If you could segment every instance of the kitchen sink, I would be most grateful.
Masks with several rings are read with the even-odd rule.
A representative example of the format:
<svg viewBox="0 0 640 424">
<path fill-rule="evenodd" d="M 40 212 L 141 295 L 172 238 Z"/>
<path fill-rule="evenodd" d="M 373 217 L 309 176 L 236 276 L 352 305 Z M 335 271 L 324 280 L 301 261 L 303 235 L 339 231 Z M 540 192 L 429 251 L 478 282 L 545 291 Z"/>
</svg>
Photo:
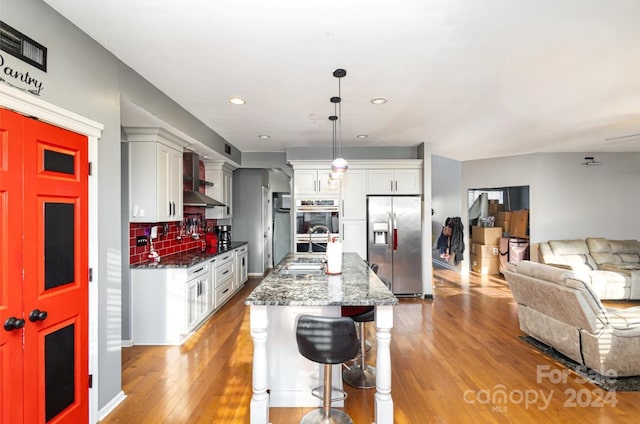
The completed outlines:
<svg viewBox="0 0 640 424">
<path fill-rule="evenodd" d="M 280 272 L 287 274 L 320 274 L 324 273 L 325 267 L 325 263 L 309 262 L 290 262 L 283 267 Z"/>
</svg>

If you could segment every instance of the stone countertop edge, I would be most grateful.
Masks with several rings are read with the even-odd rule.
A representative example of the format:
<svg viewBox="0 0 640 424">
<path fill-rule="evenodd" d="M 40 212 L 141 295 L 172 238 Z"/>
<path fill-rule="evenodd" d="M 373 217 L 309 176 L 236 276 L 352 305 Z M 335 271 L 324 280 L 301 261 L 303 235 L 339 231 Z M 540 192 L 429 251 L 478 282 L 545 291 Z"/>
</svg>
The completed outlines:
<svg viewBox="0 0 640 424">
<path fill-rule="evenodd" d="M 233 242 L 227 247 L 219 247 L 215 252 L 209 251 L 204 252 L 200 249 L 194 249 L 169 255 L 163 256 L 159 262 L 144 261 L 144 262 L 130 265 L 130 269 L 152 269 L 175 268 L 187 268 L 208 260 L 216 256 L 224 254 L 234 250 L 249 243 L 245 241 L 236 241 L 238 242 Z"/>
<path fill-rule="evenodd" d="M 356 253 L 344 253 L 342 274 L 335 275 L 321 274 L 280 274 L 281 269 L 292 261 L 301 262 L 318 262 L 318 260 L 310 259 L 289 254 L 262 281 L 244 301 L 245 305 L 290 306 L 364 306 L 397 305 L 399 301 L 381 280 Z"/>
</svg>

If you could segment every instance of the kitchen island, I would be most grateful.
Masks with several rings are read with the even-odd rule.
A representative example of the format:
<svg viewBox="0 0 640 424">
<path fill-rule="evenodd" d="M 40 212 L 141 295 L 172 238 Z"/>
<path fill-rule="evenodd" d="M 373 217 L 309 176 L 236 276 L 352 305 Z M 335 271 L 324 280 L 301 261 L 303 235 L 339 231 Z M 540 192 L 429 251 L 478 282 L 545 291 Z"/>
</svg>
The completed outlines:
<svg viewBox="0 0 640 424">
<path fill-rule="evenodd" d="M 269 424 L 269 407 L 318 407 L 322 403 L 316 398 L 311 396 L 311 389 L 322 382 L 322 365 L 311 362 L 298 353 L 295 332 L 296 317 L 301 314 L 340 316 L 341 306 L 374 306 L 377 344 L 376 363 L 375 424 L 393 424 L 393 402 L 391 396 L 391 384 L 390 331 L 393 325 L 393 305 L 397 304 L 398 300 L 362 259 L 356 253 L 344 253 L 342 273 L 337 275 L 329 275 L 323 272 L 293 270 L 290 264 L 319 263 L 319 257 L 302 257 L 295 255 L 287 255 L 245 300 L 245 304 L 250 306 L 250 330 L 254 345 L 253 360 L 253 394 L 251 402 L 251 424 Z M 336 364 L 333 372 L 334 386 L 342 387 L 341 366 Z"/>
</svg>

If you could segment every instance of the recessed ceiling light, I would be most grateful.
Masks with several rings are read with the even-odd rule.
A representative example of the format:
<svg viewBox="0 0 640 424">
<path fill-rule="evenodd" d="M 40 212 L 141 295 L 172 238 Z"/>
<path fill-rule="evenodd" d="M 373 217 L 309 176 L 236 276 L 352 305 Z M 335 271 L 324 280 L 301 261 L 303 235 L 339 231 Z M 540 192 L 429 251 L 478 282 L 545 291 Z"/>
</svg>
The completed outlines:
<svg viewBox="0 0 640 424">
<path fill-rule="evenodd" d="M 258 138 L 263 139 L 269 139 L 272 138 L 268 135 L 258 135 Z"/>
<path fill-rule="evenodd" d="M 387 100 L 388 99 L 380 97 L 382 98 L 375 98 L 371 100 L 371 103 L 374 104 L 383 104 L 387 102 Z"/>
<path fill-rule="evenodd" d="M 366 134 L 360 134 L 356 135 L 356 138 L 361 139 L 369 138 L 368 137 L 368 135 Z"/>
<path fill-rule="evenodd" d="M 243 99 L 239 98 L 231 98 L 230 97 L 229 102 L 235 105 L 243 105 L 247 102 Z"/>
</svg>

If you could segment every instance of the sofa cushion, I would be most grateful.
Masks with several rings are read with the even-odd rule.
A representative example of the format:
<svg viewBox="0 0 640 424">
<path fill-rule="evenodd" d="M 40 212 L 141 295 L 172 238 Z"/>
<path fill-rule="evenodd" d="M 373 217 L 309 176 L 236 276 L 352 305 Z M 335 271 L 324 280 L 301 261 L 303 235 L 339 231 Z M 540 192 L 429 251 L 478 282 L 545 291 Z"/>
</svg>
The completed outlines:
<svg viewBox="0 0 640 424">
<path fill-rule="evenodd" d="M 546 263 L 555 263 L 570 266 L 573 270 L 581 272 L 597 269 L 597 264 L 591 256 L 585 240 L 579 239 L 574 240 L 552 240 L 548 242 L 553 258 L 548 259 L 544 259 Z"/>
<path fill-rule="evenodd" d="M 590 255 L 576 254 L 569 255 L 562 255 L 567 265 L 569 265 L 574 271 L 579 272 L 591 271 L 598 268 L 596 263 L 595 263 Z"/>
<path fill-rule="evenodd" d="M 550 240 L 548 243 L 551 248 L 554 255 L 569 255 L 580 254 L 584 255 L 589 254 L 589 250 L 585 240 L 579 239 L 574 240 Z"/>
<path fill-rule="evenodd" d="M 570 270 L 555 267 L 529 261 L 522 261 L 517 264 L 516 269 L 518 273 L 526 275 L 543 280 L 553 281 L 564 285 L 567 278 L 574 277 L 574 273 Z"/>
<path fill-rule="evenodd" d="M 606 325 L 608 322 L 606 308 L 603 306 L 598 297 L 587 283 L 581 279 L 575 278 L 567 278 L 566 283 L 567 287 L 576 289 L 582 293 L 582 297 L 586 305 L 593 314 L 595 319 L 597 319 L 601 324 Z M 598 325 L 594 326 L 598 328 Z"/>
<path fill-rule="evenodd" d="M 637 240 L 609 240 L 609 252 L 616 254 L 628 254 L 635 255 L 637 258 L 640 254 L 640 242 Z"/>
<path fill-rule="evenodd" d="M 585 239 L 592 257 L 598 266 L 605 264 L 635 264 L 640 263 L 640 242 L 636 240 L 609 240 L 602 238 L 597 238 L 594 237 Z"/>
<path fill-rule="evenodd" d="M 622 260 L 620 256 L 612 253 L 606 252 L 592 252 L 591 255 L 594 260 L 598 266 L 605 264 L 621 264 Z"/>
<path fill-rule="evenodd" d="M 589 250 L 590 254 L 599 253 L 610 253 L 609 240 L 605 238 L 601 237 L 590 237 L 585 240 Z"/>
</svg>

